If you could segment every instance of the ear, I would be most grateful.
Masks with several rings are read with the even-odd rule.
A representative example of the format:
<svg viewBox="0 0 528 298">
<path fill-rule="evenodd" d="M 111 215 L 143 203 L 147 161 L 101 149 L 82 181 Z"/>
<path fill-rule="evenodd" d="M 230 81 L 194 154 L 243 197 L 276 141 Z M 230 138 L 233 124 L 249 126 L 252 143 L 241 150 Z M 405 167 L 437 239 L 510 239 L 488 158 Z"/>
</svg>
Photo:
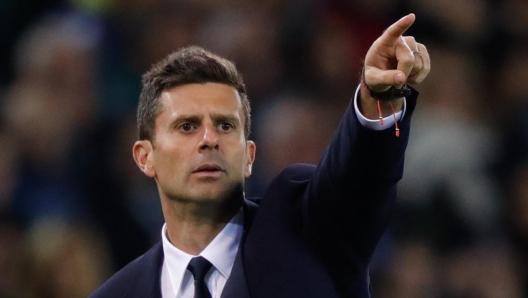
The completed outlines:
<svg viewBox="0 0 528 298">
<path fill-rule="evenodd" d="M 250 176 L 251 176 L 252 170 L 252 166 L 254 162 L 255 158 L 256 148 L 256 144 L 252 141 L 246 141 L 246 164 L 244 172 L 244 174 L 246 178 Z"/>
<path fill-rule="evenodd" d="M 147 140 L 140 140 L 135 143 L 133 147 L 133 157 L 136 163 L 142 172 L 147 176 L 153 178 L 155 177 L 155 170 L 153 166 L 153 147 L 151 142 Z"/>
</svg>

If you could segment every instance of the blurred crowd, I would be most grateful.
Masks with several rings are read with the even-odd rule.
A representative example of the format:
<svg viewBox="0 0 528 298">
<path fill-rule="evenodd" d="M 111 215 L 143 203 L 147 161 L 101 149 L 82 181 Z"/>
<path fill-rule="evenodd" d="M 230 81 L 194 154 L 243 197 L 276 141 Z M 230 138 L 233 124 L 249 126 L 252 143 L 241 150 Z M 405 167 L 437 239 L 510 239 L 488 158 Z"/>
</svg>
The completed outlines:
<svg viewBox="0 0 528 298">
<path fill-rule="evenodd" d="M 159 240 L 163 220 L 155 183 L 143 176 L 134 163 L 130 151 L 136 138 L 135 110 L 141 85 L 140 78 L 150 65 L 176 49 L 194 43 L 233 60 L 245 78 L 254 116 L 252 137 L 258 145 L 255 173 L 247 183 L 246 196 L 260 196 L 274 175 L 291 162 L 317 163 L 356 88 L 365 51 L 389 24 L 411 11 L 418 17 L 409 33 L 426 45 L 432 58 L 432 72 L 424 83 L 416 87 L 422 94 L 416 111 L 393 223 L 379 245 L 371 267 L 374 297 L 513 298 L 528 297 L 528 1 L 522 0 L 347 0 L 61 0 L 1 0 L 0 13 L 0 298 L 37 297 L 41 298 L 86 297 L 108 277 Z"/>
</svg>

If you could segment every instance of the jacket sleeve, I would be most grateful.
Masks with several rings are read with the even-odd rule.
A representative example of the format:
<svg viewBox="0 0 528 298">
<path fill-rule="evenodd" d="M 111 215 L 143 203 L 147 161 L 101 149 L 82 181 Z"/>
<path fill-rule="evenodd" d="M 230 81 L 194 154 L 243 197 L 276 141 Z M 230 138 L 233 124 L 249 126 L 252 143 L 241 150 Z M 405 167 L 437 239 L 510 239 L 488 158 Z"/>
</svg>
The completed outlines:
<svg viewBox="0 0 528 298">
<path fill-rule="evenodd" d="M 414 89 L 412 95 L 406 99 L 407 109 L 404 117 L 399 123 L 400 137 L 396 137 L 394 128 L 377 131 L 364 128 L 359 121 L 352 105 L 346 111 L 331 143 L 323 155 L 311 179 L 303 198 L 303 221 L 305 225 L 305 231 L 312 242 L 325 261 L 337 275 L 346 277 L 347 274 L 362 274 L 366 272 L 373 252 L 391 217 L 396 194 L 396 184 L 402 178 L 405 150 L 408 142 L 410 122 L 418 94 Z"/>
</svg>

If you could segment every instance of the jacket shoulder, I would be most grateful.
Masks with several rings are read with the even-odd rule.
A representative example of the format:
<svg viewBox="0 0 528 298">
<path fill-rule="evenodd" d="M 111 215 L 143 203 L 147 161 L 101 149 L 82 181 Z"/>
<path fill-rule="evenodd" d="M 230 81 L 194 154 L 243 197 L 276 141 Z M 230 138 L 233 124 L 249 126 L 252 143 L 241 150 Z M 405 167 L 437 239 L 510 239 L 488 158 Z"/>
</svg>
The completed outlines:
<svg viewBox="0 0 528 298">
<path fill-rule="evenodd" d="M 300 163 L 296 163 L 298 164 L 293 164 L 286 167 L 275 179 L 286 180 L 292 182 L 304 182 L 312 178 L 316 167 L 315 165 Z"/>
<path fill-rule="evenodd" d="M 132 297 L 136 297 L 137 291 L 133 288 L 142 287 L 142 284 L 146 282 L 141 276 L 150 275 L 152 283 L 158 282 L 161 271 L 161 267 L 163 259 L 163 254 L 161 242 L 159 242 L 151 248 L 151 249 L 128 264 L 116 273 L 95 291 L 89 298 L 105 298 Z M 148 287 L 152 286 L 150 283 Z"/>
</svg>

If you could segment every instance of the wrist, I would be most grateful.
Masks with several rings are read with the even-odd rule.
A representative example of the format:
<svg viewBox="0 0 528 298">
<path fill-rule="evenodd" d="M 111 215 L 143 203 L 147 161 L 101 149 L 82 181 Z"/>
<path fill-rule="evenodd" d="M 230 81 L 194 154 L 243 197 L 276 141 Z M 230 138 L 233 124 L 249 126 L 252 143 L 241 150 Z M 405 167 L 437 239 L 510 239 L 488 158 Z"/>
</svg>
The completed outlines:
<svg viewBox="0 0 528 298">
<path fill-rule="evenodd" d="M 404 99 L 402 98 L 398 98 L 390 101 L 383 100 L 379 100 L 372 97 L 370 91 L 365 84 L 361 84 L 360 89 L 360 97 L 358 102 L 359 106 L 358 107 L 361 113 L 368 119 L 374 120 L 379 119 L 381 110 L 381 117 L 386 117 L 392 115 L 394 108 L 394 112 L 402 111 Z M 379 108 L 378 105 L 378 100 L 379 102 Z"/>
</svg>

